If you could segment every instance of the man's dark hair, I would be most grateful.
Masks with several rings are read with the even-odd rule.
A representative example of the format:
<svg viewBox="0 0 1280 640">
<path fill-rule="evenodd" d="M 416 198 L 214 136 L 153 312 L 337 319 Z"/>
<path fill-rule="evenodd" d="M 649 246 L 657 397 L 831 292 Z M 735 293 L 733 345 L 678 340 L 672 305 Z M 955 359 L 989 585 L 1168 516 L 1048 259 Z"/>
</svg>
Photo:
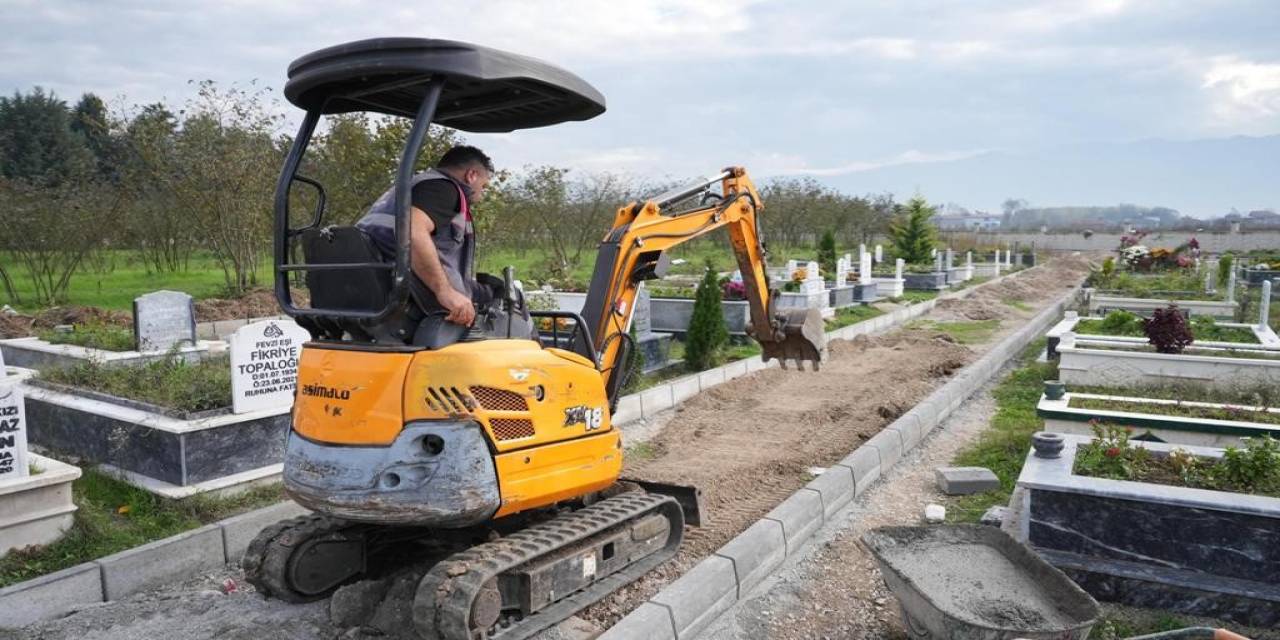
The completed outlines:
<svg viewBox="0 0 1280 640">
<path fill-rule="evenodd" d="M 487 155 L 477 148 L 469 145 L 459 145 L 451 148 L 442 156 L 437 164 L 438 168 L 464 168 L 473 164 L 477 164 L 483 167 L 492 174 L 495 170 L 491 160 Z"/>
</svg>

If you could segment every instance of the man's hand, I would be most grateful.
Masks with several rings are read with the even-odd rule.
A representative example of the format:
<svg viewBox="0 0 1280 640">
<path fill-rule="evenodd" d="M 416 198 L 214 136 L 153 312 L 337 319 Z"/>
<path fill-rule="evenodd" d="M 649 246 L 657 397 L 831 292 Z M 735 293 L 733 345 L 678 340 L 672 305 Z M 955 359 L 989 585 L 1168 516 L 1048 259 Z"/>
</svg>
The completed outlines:
<svg viewBox="0 0 1280 640">
<path fill-rule="evenodd" d="M 466 296 L 449 287 L 444 295 L 437 294 L 438 300 L 443 307 L 449 311 L 445 319 L 450 322 L 464 326 L 471 326 L 475 318 L 475 311 L 472 301 Z"/>
</svg>

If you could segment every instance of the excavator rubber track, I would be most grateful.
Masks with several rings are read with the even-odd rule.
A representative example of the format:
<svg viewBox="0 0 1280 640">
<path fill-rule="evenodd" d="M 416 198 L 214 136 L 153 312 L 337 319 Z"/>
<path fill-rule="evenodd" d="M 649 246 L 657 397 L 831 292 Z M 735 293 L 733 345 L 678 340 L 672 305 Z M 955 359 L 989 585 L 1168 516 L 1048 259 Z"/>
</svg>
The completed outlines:
<svg viewBox="0 0 1280 640">
<path fill-rule="evenodd" d="M 246 580 L 260 592 L 294 603 L 308 602 L 325 597 L 351 577 L 365 570 L 363 554 L 353 559 L 350 553 L 341 554 L 341 563 L 327 562 L 321 564 L 341 575 L 331 576 L 308 576 L 305 582 L 297 573 L 307 569 L 299 566 L 298 558 L 302 555 L 321 552 L 326 544 L 337 544 L 343 547 L 358 546 L 363 551 L 363 541 L 358 538 L 363 527 L 317 514 L 309 514 L 281 521 L 264 529 L 251 542 L 245 552 L 242 563 Z M 307 582 L 312 582 L 315 586 L 301 587 Z"/>
<path fill-rule="evenodd" d="M 682 539 L 684 519 L 678 500 L 670 496 L 633 491 L 616 496 L 453 555 L 434 566 L 420 581 L 413 606 L 413 618 L 418 634 L 429 640 L 521 640 L 548 628 L 638 578 L 676 554 Z M 555 585 L 554 576 L 565 577 L 587 581 L 584 587 L 560 596 L 533 611 L 506 613 L 517 607 L 516 600 L 538 597 L 529 584 Z M 636 552 L 644 554 L 621 563 L 614 571 L 585 578 L 587 562 L 595 570 L 605 547 L 613 541 L 642 543 Z M 668 532 L 660 547 L 646 551 L 640 538 L 651 533 L 654 544 L 663 527 Z"/>
</svg>

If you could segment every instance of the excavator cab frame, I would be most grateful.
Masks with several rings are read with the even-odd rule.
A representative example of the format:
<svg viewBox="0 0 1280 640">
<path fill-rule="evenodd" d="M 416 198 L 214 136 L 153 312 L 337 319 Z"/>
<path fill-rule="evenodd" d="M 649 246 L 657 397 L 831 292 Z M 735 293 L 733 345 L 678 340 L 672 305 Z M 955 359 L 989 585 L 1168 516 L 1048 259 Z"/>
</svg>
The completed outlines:
<svg viewBox="0 0 1280 640">
<path fill-rule="evenodd" d="M 592 118 L 605 111 L 604 95 L 578 76 L 540 60 L 462 42 L 416 38 L 379 38 L 352 42 L 315 51 L 291 63 L 284 92 L 290 102 L 307 111 L 283 165 L 274 199 L 274 283 L 277 300 L 287 315 L 314 324 L 376 328 L 406 307 L 412 283 L 409 247 L 410 180 L 431 123 L 469 132 L 506 132 Z M 322 116 L 351 112 L 370 112 L 411 118 L 413 122 L 400 158 L 394 184 L 397 248 L 394 262 L 377 260 L 312 263 L 294 260 L 294 244 L 305 232 L 322 230 L 326 216 L 325 188 L 319 181 L 298 173 L 307 149 Z M 365 279 L 364 293 L 384 291 L 382 305 L 355 307 L 347 305 L 301 307 L 294 303 L 289 284 L 291 276 L 298 273 L 362 274 Z M 316 206 L 309 223 L 297 228 L 290 224 L 290 194 L 295 181 L 316 189 Z"/>
</svg>

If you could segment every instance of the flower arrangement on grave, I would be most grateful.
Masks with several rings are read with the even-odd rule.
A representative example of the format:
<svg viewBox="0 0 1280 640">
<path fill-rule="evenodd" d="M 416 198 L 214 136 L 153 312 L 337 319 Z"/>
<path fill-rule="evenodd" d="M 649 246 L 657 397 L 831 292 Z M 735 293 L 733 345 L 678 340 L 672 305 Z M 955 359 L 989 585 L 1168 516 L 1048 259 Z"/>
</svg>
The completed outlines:
<svg viewBox="0 0 1280 640">
<path fill-rule="evenodd" d="M 798 292 L 800 289 L 800 285 L 807 279 L 808 275 L 807 268 L 801 267 L 794 270 L 790 281 L 783 284 L 783 291 L 790 292 Z"/>
<path fill-rule="evenodd" d="M 737 281 L 726 279 L 721 283 L 722 294 L 723 300 L 734 301 L 739 301 L 746 300 L 746 290 L 745 283 L 741 281 Z"/>
</svg>

